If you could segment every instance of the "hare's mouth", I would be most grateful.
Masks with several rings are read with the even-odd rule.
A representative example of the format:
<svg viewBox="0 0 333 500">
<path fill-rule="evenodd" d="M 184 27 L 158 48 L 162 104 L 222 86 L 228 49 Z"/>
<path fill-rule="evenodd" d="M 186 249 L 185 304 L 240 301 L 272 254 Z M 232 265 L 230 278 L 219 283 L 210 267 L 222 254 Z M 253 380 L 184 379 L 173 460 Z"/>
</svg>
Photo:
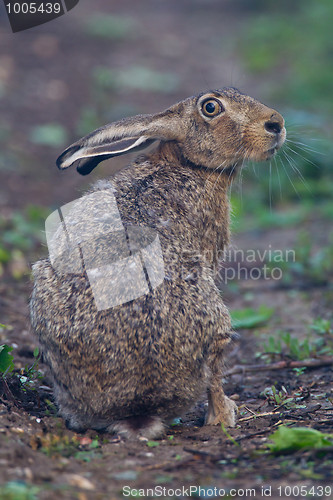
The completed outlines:
<svg viewBox="0 0 333 500">
<path fill-rule="evenodd" d="M 286 129 L 283 127 L 279 134 L 277 134 L 273 143 L 271 143 L 271 147 L 266 151 L 266 159 L 268 160 L 272 158 L 284 144 L 286 137 Z"/>
<path fill-rule="evenodd" d="M 273 157 L 280 149 L 282 146 L 284 142 L 284 139 L 280 140 L 278 140 L 274 145 L 274 146 L 268 149 L 266 153 L 267 159 L 269 159 Z"/>
<path fill-rule="evenodd" d="M 271 148 L 267 151 L 267 155 L 268 157 L 272 157 L 276 154 L 279 149 L 279 147 L 277 146 L 273 146 L 275 147 Z"/>
</svg>

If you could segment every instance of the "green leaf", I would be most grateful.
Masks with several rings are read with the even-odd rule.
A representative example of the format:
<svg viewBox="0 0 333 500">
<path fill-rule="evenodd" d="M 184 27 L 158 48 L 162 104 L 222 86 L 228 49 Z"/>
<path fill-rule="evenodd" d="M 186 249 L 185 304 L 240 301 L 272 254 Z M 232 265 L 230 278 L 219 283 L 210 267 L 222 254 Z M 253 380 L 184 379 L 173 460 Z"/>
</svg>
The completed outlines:
<svg viewBox="0 0 333 500">
<path fill-rule="evenodd" d="M 30 141 L 36 144 L 54 147 L 59 147 L 68 142 L 67 132 L 65 128 L 59 124 L 55 123 L 50 123 L 48 124 L 40 125 L 33 128 L 30 134 Z"/>
<path fill-rule="evenodd" d="M 325 434 L 317 430 L 304 427 L 292 428 L 282 425 L 281 425 L 276 432 L 268 437 L 275 443 L 269 445 L 271 453 L 286 453 L 296 451 L 301 449 L 316 448 L 321 448 L 327 446 L 332 446 L 333 442 L 333 434 Z"/>
<path fill-rule="evenodd" d="M 4 374 L 4 373 L 12 371 L 14 368 L 13 357 L 10 353 L 13 349 L 13 347 L 4 344 L 0 346 L 0 374 Z"/>
<path fill-rule="evenodd" d="M 93 439 L 89 446 L 90 449 L 95 449 L 100 447 L 100 445 L 98 439 L 94 439 L 94 441 Z"/>
<path fill-rule="evenodd" d="M 233 328 L 237 329 L 246 328 L 253 328 L 269 320 L 274 312 L 274 308 L 270 308 L 262 304 L 257 311 L 251 308 L 248 308 L 237 310 L 232 311 L 231 315 L 232 323 Z"/>
<path fill-rule="evenodd" d="M 160 445 L 160 443 L 156 441 L 148 441 L 147 444 L 148 447 L 156 447 Z"/>
<path fill-rule="evenodd" d="M 0 262 L 6 264 L 10 259 L 10 252 L 6 249 L 0 246 Z"/>
</svg>

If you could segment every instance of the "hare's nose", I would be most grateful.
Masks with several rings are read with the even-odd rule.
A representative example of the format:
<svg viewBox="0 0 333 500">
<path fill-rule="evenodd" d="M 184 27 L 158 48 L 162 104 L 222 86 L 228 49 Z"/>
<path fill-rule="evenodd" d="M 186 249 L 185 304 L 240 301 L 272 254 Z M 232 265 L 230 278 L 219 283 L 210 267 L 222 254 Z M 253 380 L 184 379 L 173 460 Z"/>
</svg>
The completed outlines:
<svg viewBox="0 0 333 500">
<path fill-rule="evenodd" d="M 277 114 L 279 113 L 274 113 L 264 124 L 265 130 L 270 133 L 276 135 L 280 134 L 284 126 L 284 120 L 281 115 Z"/>
</svg>

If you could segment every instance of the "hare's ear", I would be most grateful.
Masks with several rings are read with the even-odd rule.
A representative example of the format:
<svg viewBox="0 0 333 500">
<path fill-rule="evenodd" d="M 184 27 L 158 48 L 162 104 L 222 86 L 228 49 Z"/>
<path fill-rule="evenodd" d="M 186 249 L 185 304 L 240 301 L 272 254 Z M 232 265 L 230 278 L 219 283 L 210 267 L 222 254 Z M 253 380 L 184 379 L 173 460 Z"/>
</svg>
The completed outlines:
<svg viewBox="0 0 333 500">
<path fill-rule="evenodd" d="M 116 138 L 111 139 L 112 135 L 107 133 L 107 126 L 97 130 L 88 136 L 82 139 L 65 150 L 59 157 L 56 162 L 59 169 L 66 169 L 72 165 L 76 166 L 78 172 L 82 175 L 87 175 L 101 162 L 107 159 L 142 149 L 148 146 L 157 139 L 138 135 L 131 137 Z"/>
<path fill-rule="evenodd" d="M 60 155 L 56 162 L 59 169 L 65 169 L 74 164 L 81 175 L 88 175 L 101 161 L 117 156 L 145 148 L 157 140 L 168 141 L 179 141 L 183 140 L 186 128 L 183 124 L 184 105 L 185 101 L 182 101 L 163 112 L 153 115 L 140 115 L 122 120 L 99 128 L 70 146 Z"/>
</svg>

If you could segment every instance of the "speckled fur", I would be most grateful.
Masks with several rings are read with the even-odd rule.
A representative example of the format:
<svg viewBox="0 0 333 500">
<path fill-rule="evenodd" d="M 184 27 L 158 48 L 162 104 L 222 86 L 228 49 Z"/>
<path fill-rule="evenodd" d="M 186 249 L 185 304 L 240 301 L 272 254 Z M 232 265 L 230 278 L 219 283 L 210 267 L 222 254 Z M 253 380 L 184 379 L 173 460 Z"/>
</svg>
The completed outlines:
<svg viewBox="0 0 333 500">
<path fill-rule="evenodd" d="M 37 262 L 33 267 L 35 281 L 31 302 L 31 319 L 45 358 L 54 378 L 55 396 L 61 414 L 73 430 L 104 429 L 136 436 L 155 437 L 163 433 L 165 422 L 183 413 L 195 403 L 207 388 L 209 396 L 208 424 L 234 425 L 236 405 L 224 395 L 221 384 L 224 352 L 232 336 L 229 313 L 214 282 L 213 267 L 216 263 L 216 252 L 229 244 L 229 217 L 228 186 L 237 166 L 248 158 L 262 160 L 270 156 L 268 151 L 275 146 L 276 139 L 263 125 L 268 121 L 278 121 L 283 128 L 283 119 L 278 113 L 233 89 L 224 89 L 206 94 L 219 99 L 226 110 L 214 119 L 204 118 L 200 107 L 206 95 L 190 98 L 157 115 L 133 118 L 105 127 L 76 143 L 75 148 L 107 144 L 126 136 L 143 136 L 162 140 L 157 150 L 137 160 L 112 179 L 97 182 L 91 192 L 113 189 L 123 224 L 150 227 L 159 233 L 165 269 L 165 278 L 162 284 L 145 296 L 107 310 L 97 310 L 86 274 L 60 275 L 51 265 L 48 259 Z M 278 148 L 284 140 L 280 133 Z"/>
</svg>

